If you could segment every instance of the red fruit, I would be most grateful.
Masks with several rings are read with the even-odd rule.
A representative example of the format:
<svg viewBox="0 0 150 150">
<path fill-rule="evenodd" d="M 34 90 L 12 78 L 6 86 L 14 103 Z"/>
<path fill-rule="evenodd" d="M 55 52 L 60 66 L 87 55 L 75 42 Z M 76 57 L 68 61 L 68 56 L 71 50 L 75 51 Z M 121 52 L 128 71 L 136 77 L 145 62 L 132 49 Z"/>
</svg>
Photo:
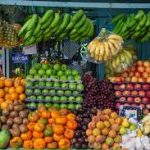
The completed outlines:
<svg viewBox="0 0 150 150">
<path fill-rule="evenodd" d="M 137 103 L 141 103 L 141 98 L 140 97 L 136 97 L 135 99 L 134 97 L 134 102 Z"/>
<path fill-rule="evenodd" d="M 129 77 L 133 77 L 134 76 L 134 72 L 129 72 Z"/>
<path fill-rule="evenodd" d="M 139 93 L 135 90 L 133 91 L 131 91 L 131 95 L 133 96 L 137 96 L 138 94 Z"/>
<path fill-rule="evenodd" d="M 125 84 L 122 84 L 118 87 L 122 90 L 126 88 Z"/>
<path fill-rule="evenodd" d="M 121 104 L 120 103 L 116 103 L 116 106 L 118 109 Z"/>
<path fill-rule="evenodd" d="M 150 67 L 150 62 L 148 61 L 144 61 L 143 66 L 146 67 Z"/>
<path fill-rule="evenodd" d="M 145 70 L 147 73 L 150 73 L 150 66 L 148 67 L 146 67 Z"/>
<path fill-rule="evenodd" d="M 127 84 L 126 87 L 127 89 L 131 90 L 135 89 L 134 88 L 133 84 Z"/>
<path fill-rule="evenodd" d="M 126 80 L 127 82 L 131 82 L 131 78 L 129 77 L 127 77 Z"/>
<path fill-rule="evenodd" d="M 128 97 L 127 100 L 128 103 L 133 103 L 134 102 L 134 98 L 132 97 Z"/>
<path fill-rule="evenodd" d="M 138 94 L 139 96 L 144 97 L 145 95 L 145 91 L 139 91 Z"/>
<path fill-rule="evenodd" d="M 126 100 L 126 98 L 124 97 L 122 97 L 118 100 L 121 102 L 125 102 Z"/>
<path fill-rule="evenodd" d="M 141 84 L 135 84 L 134 87 L 136 89 L 141 89 Z"/>
<path fill-rule="evenodd" d="M 131 92 L 130 94 L 130 91 L 124 91 L 123 94 L 125 96 L 130 96 Z"/>
<path fill-rule="evenodd" d="M 144 109 L 143 112 L 144 115 L 146 115 L 150 112 L 149 111 L 148 109 Z"/>
<path fill-rule="evenodd" d="M 137 81 L 138 83 L 138 78 L 136 76 L 132 76 L 131 81 L 132 82 L 136 83 Z"/>
<path fill-rule="evenodd" d="M 140 106 L 143 110 L 145 107 L 145 105 L 144 104 L 140 104 Z"/>
<path fill-rule="evenodd" d="M 145 69 L 144 67 L 140 66 L 136 69 L 140 72 L 143 73 Z"/>
<path fill-rule="evenodd" d="M 150 73 L 144 72 L 142 74 L 143 79 L 144 78 L 148 78 L 149 74 Z"/>
<path fill-rule="evenodd" d="M 150 101 L 149 98 L 145 97 L 142 98 L 142 103 L 146 104 L 147 103 Z"/>
<path fill-rule="evenodd" d="M 141 77 L 141 74 L 139 72 L 135 72 L 135 74 L 134 74 L 137 78 Z"/>
<path fill-rule="evenodd" d="M 150 97 L 150 91 L 147 91 L 146 94 L 147 97 Z"/>
<path fill-rule="evenodd" d="M 146 80 L 146 82 L 150 83 L 150 78 L 149 76 Z"/>
<path fill-rule="evenodd" d="M 138 62 L 137 60 L 137 65 L 139 66 L 143 66 L 143 64 L 144 62 L 139 60 Z"/>
<path fill-rule="evenodd" d="M 116 90 L 115 95 L 118 97 L 122 96 L 122 92 L 121 91 L 117 91 Z"/>
<path fill-rule="evenodd" d="M 142 87 L 143 90 L 149 90 L 150 89 L 150 85 L 148 84 L 143 84 Z"/>
<path fill-rule="evenodd" d="M 146 104 L 146 108 L 150 110 L 150 104 Z"/>
</svg>

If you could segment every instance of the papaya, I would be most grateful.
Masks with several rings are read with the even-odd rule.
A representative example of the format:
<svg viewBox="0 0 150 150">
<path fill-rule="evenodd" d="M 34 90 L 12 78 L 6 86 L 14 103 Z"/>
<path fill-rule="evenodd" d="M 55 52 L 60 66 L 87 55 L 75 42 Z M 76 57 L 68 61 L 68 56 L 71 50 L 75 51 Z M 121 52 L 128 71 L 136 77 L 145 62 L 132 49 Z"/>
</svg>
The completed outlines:
<svg viewBox="0 0 150 150">
<path fill-rule="evenodd" d="M 4 129 L 0 131 L 0 149 L 8 148 L 6 147 L 8 146 L 10 139 L 10 132 L 6 129 Z"/>
</svg>

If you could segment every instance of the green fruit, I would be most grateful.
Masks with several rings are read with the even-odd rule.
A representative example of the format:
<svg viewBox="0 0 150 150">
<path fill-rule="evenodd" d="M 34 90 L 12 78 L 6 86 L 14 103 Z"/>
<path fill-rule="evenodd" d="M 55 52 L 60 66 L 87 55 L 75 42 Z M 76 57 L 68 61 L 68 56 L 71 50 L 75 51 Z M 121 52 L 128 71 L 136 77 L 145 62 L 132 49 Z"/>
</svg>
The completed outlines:
<svg viewBox="0 0 150 150">
<path fill-rule="evenodd" d="M 74 76 L 79 75 L 79 72 L 76 70 L 72 70 L 72 75 Z"/>
<path fill-rule="evenodd" d="M 60 102 L 64 102 L 67 101 L 67 97 L 65 96 L 61 96 L 60 98 Z"/>
<path fill-rule="evenodd" d="M 75 97 L 73 96 L 69 96 L 68 99 L 69 102 L 75 102 Z"/>
<path fill-rule="evenodd" d="M 53 96 L 52 98 L 53 102 L 59 102 L 60 99 L 59 96 Z"/>
<path fill-rule="evenodd" d="M 49 87 L 53 87 L 53 82 L 46 82 L 46 86 Z"/>
<path fill-rule="evenodd" d="M 45 96 L 45 100 L 48 101 L 49 101 L 53 98 L 50 96 Z"/>
<path fill-rule="evenodd" d="M 60 70 L 57 72 L 57 76 L 59 76 L 59 77 L 65 74 L 64 73 L 64 72 Z"/>
<path fill-rule="evenodd" d="M 39 33 L 41 29 L 41 24 L 38 22 L 36 27 L 33 33 L 34 36 L 37 36 Z"/>
<path fill-rule="evenodd" d="M 31 70 L 30 68 L 29 74 L 34 76 L 34 75 L 38 74 L 37 73 L 36 69 L 32 68 Z"/>
<path fill-rule="evenodd" d="M 61 86 L 61 88 L 65 89 L 68 88 L 68 84 L 66 83 L 62 83 Z"/>
<path fill-rule="evenodd" d="M 35 27 L 37 23 L 38 19 L 39 18 L 37 14 L 33 14 L 30 22 L 27 28 L 28 32 L 29 30 L 33 30 Z"/>
<path fill-rule="evenodd" d="M 84 14 L 83 10 L 79 9 L 81 10 L 78 10 L 76 14 L 72 17 L 72 21 L 75 22 L 79 21 L 79 20 L 83 15 Z"/>
<path fill-rule="evenodd" d="M 63 95 L 64 93 L 64 91 L 62 90 L 58 90 L 57 93 L 59 95 Z"/>
<path fill-rule="evenodd" d="M 7 148 L 8 145 L 10 140 L 10 132 L 6 129 L 2 129 L 0 132 L 0 148 L 3 149 Z"/>
<path fill-rule="evenodd" d="M 74 90 L 76 89 L 76 84 L 74 83 L 69 83 L 69 89 Z"/>
<path fill-rule="evenodd" d="M 39 69 L 41 68 L 41 64 L 39 63 L 38 63 L 34 65 L 34 68 L 38 70 Z"/>
<path fill-rule="evenodd" d="M 26 89 L 25 93 L 28 95 L 34 94 L 32 93 L 34 92 L 30 89 Z"/>
<path fill-rule="evenodd" d="M 43 89 L 42 92 L 42 94 L 47 95 L 49 94 L 49 91 L 47 89 Z"/>
<path fill-rule="evenodd" d="M 38 123 L 41 123 L 45 125 L 45 127 L 48 123 L 48 120 L 46 118 L 42 118 L 38 120 Z"/>
<path fill-rule="evenodd" d="M 46 71 L 46 75 L 50 76 L 51 74 L 52 76 L 52 71 L 53 73 L 52 69 L 47 69 Z"/>
<path fill-rule="evenodd" d="M 52 95 L 56 94 L 56 91 L 54 90 L 49 90 L 49 93 Z"/>
<path fill-rule="evenodd" d="M 52 128 L 47 128 L 44 130 L 44 134 L 46 137 L 51 136 L 52 136 L 53 132 Z"/>
<path fill-rule="evenodd" d="M 61 65 L 61 69 L 64 71 L 68 70 L 67 69 L 67 65 L 66 64 L 62 64 L 64 65 Z"/>
<path fill-rule="evenodd" d="M 63 76 L 60 76 L 60 80 L 65 81 L 67 80 L 67 77 L 65 75 L 61 75 Z"/>
<path fill-rule="evenodd" d="M 49 68 L 49 64 L 42 64 L 42 69 L 47 70 Z"/>
<path fill-rule="evenodd" d="M 33 86 L 33 82 L 29 81 L 27 82 L 26 83 L 26 87 L 28 87 Z"/>
<path fill-rule="evenodd" d="M 39 81 L 38 85 L 41 86 L 46 86 L 45 82 L 43 81 Z"/>
<path fill-rule="evenodd" d="M 67 104 L 60 104 L 60 108 L 67 108 Z"/>
<path fill-rule="evenodd" d="M 65 93 L 65 95 L 71 95 L 73 93 L 69 90 L 66 90 Z"/>
<path fill-rule="evenodd" d="M 39 89 L 34 89 L 34 94 L 36 95 L 40 95 L 41 94 L 41 90 Z"/>
<path fill-rule="evenodd" d="M 60 87 L 60 83 L 56 82 L 54 82 L 53 87 L 57 88 Z"/>
<path fill-rule="evenodd" d="M 84 87 L 82 83 L 81 83 L 77 85 L 77 90 L 81 91 L 84 90 Z"/>
<path fill-rule="evenodd" d="M 44 99 L 44 96 L 40 95 L 39 96 L 38 94 L 37 99 L 42 100 Z M 35 97 L 35 99 L 36 99 L 36 98 Z"/>
<path fill-rule="evenodd" d="M 61 66 L 59 64 L 55 64 L 53 67 L 55 71 L 56 69 L 56 71 L 60 70 Z"/>
<path fill-rule="evenodd" d="M 51 28 L 57 27 L 56 26 L 59 22 L 61 18 L 60 14 L 59 13 L 55 13 L 54 19 L 53 20 L 51 24 L 50 25 Z"/>
<path fill-rule="evenodd" d="M 28 104 L 30 105 L 29 106 L 34 109 L 37 107 L 36 104 L 37 103 L 32 102 Z"/>
<path fill-rule="evenodd" d="M 68 104 L 67 108 L 71 110 L 73 110 L 75 107 L 75 105 L 73 104 Z"/>
<path fill-rule="evenodd" d="M 83 101 L 83 97 L 81 96 L 77 96 L 79 97 L 76 97 L 75 101 L 79 103 L 82 103 Z"/>
<path fill-rule="evenodd" d="M 76 104 L 75 107 L 75 109 L 80 109 L 82 106 L 80 104 Z"/>
<path fill-rule="evenodd" d="M 60 108 L 60 105 L 59 104 L 55 104 L 52 106 L 58 109 Z"/>
<path fill-rule="evenodd" d="M 43 69 L 39 69 L 38 72 L 39 75 L 41 76 L 45 74 L 45 70 Z"/>
</svg>

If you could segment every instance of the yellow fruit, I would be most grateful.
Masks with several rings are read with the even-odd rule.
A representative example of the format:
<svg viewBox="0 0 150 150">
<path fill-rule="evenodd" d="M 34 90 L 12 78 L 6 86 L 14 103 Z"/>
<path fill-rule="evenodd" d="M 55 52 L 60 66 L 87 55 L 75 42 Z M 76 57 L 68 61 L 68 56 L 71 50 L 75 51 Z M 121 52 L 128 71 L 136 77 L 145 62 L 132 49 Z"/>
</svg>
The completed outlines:
<svg viewBox="0 0 150 150">
<path fill-rule="evenodd" d="M 110 126 L 110 125 L 109 121 L 104 121 L 104 123 L 105 127 L 109 128 Z"/>
<path fill-rule="evenodd" d="M 87 129 L 86 132 L 86 134 L 87 136 L 92 135 L 92 130 L 91 129 Z"/>
<path fill-rule="evenodd" d="M 92 135 L 91 134 L 88 138 L 88 142 L 90 143 L 94 143 L 95 141 L 95 137 Z"/>
<path fill-rule="evenodd" d="M 101 133 L 102 131 L 102 135 L 108 135 L 109 131 L 109 129 L 107 128 L 103 128 L 105 129 L 102 129 Z"/>
<path fill-rule="evenodd" d="M 118 114 L 116 112 L 112 112 L 111 114 L 111 118 L 115 118 L 114 119 L 118 118 Z"/>
<path fill-rule="evenodd" d="M 112 130 L 110 131 L 109 132 L 108 136 L 112 138 L 115 138 L 116 136 L 116 132 Z"/>
<path fill-rule="evenodd" d="M 103 129 L 105 126 L 103 122 L 101 121 L 99 121 L 96 123 L 96 127 L 99 129 Z"/>
<path fill-rule="evenodd" d="M 97 128 L 95 128 L 92 133 L 93 133 L 94 136 L 96 136 L 100 135 L 100 130 Z"/>
</svg>

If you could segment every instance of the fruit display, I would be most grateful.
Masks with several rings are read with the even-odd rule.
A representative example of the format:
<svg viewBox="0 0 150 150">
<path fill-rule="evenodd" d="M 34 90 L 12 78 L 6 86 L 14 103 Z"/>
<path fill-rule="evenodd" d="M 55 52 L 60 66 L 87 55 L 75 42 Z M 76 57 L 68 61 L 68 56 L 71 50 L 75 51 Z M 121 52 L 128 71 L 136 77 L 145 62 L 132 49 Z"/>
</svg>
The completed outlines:
<svg viewBox="0 0 150 150">
<path fill-rule="evenodd" d="M 112 76 L 116 74 L 120 73 L 124 71 L 128 68 L 131 67 L 137 58 L 137 57 L 134 50 L 130 48 L 122 48 L 124 49 L 120 50 L 118 54 L 110 60 L 109 59 L 106 63 L 106 72 L 107 76 Z"/>
<path fill-rule="evenodd" d="M 6 21 L 4 20 L 0 20 L 0 47 L 14 47 L 19 45 L 20 44 L 20 40 L 17 35 L 17 33 L 14 29 L 13 26 Z"/>
<path fill-rule="evenodd" d="M 37 64 L 32 68 L 30 69 L 29 74 L 30 74 L 27 78 L 26 91 L 27 97 L 26 102 L 28 102 L 27 106 L 34 108 L 44 102 L 47 107 L 65 108 L 72 109 L 77 109 L 81 107 L 81 103 L 83 102 L 82 92 L 84 89 L 79 72 L 76 70 L 69 69 L 64 63 L 63 65 L 57 64 L 52 65 L 46 64 Z"/>
<path fill-rule="evenodd" d="M 129 68 L 125 71 L 118 75 L 113 77 L 109 77 L 109 79 L 113 82 L 135 82 L 135 83 L 139 82 L 143 83 L 144 82 L 150 83 L 150 62 L 149 60 L 141 61 L 143 60 L 138 60 L 133 66 Z"/>
<path fill-rule="evenodd" d="M 29 123 L 27 125 L 28 131 L 25 133 L 21 134 L 21 138 L 23 141 L 23 148 L 28 149 L 33 149 L 31 148 L 38 149 L 42 149 L 46 148 L 51 149 L 58 149 L 56 148 L 63 149 L 69 149 L 71 145 L 71 139 L 72 139 L 74 135 L 74 131 L 77 127 L 76 117 L 73 113 L 66 109 L 60 109 L 59 111 L 53 108 L 49 109 L 49 110 L 42 106 L 35 112 L 31 112 L 28 116 Z"/>
<path fill-rule="evenodd" d="M 123 41 L 122 37 L 117 35 L 113 33 L 108 32 L 105 28 L 103 28 L 98 36 L 99 37 L 97 37 L 88 44 L 87 49 L 88 47 L 88 52 L 91 58 L 99 62 L 104 61 L 106 61 L 112 59 L 112 57 L 116 56 L 118 53 L 122 48 Z"/>
<path fill-rule="evenodd" d="M 137 126 L 136 124 L 130 122 L 127 118 L 123 118 L 121 117 L 115 112 L 110 109 L 105 109 L 102 111 L 98 110 L 96 115 L 93 118 L 92 116 L 92 121 L 88 124 L 88 128 L 86 131 L 86 135 L 88 136 L 88 140 L 90 148 L 99 149 L 118 149 L 120 148 L 120 144 L 122 140 L 122 136 L 126 134 L 130 131 L 132 131 L 136 130 Z"/>
<path fill-rule="evenodd" d="M 27 130 L 27 125 L 28 121 L 27 116 L 28 118 L 29 109 L 28 111 L 25 107 L 25 104 L 19 101 L 14 101 L 13 103 L 9 104 L 8 108 L 7 108 L 3 110 L 2 110 L 0 118 L 1 125 L 1 129 L 5 129 L 9 130 L 10 133 L 12 138 L 20 136 L 21 134 L 26 132 Z"/>
<path fill-rule="evenodd" d="M 78 123 L 77 129 L 75 130 L 75 134 L 71 142 L 72 142 L 72 148 L 80 149 L 83 148 L 81 149 L 85 149 L 89 148 L 87 138 L 86 131 L 88 123 L 89 123 L 94 115 L 96 115 L 97 111 L 97 109 L 95 108 L 88 109 L 86 108 L 82 108 L 84 109 L 80 109 L 76 111 L 75 111 L 77 123 Z"/>
<path fill-rule="evenodd" d="M 25 88 L 25 80 L 21 77 L 13 78 L 9 78 L 1 77 L 0 80 L 0 105 L 1 109 L 6 109 L 9 104 L 14 102 L 15 100 L 24 101 L 26 97 L 25 92 L 24 94 Z"/>
<path fill-rule="evenodd" d="M 94 26 L 91 20 L 85 15 L 83 10 L 79 10 L 73 15 L 71 15 L 67 13 L 62 14 L 59 12 L 55 12 L 52 10 L 47 10 L 42 17 L 40 17 L 36 14 L 34 14 L 25 22 L 23 26 L 20 30 L 18 35 L 24 39 L 24 45 L 29 45 L 41 42 L 42 40 L 46 41 L 50 39 L 51 38 L 56 38 L 57 40 L 61 40 L 65 38 L 69 38 L 71 40 L 76 42 L 79 41 L 83 41 L 87 38 L 93 36 L 94 32 Z"/>
<path fill-rule="evenodd" d="M 113 30 L 113 32 L 123 37 L 123 39 L 134 39 L 138 41 L 143 42 L 150 40 L 150 33 L 149 35 L 150 27 L 150 12 L 147 12 L 147 13 L 142 10 L 139 10 L 137 13 L 137 14 L 132 13 L 128 15 L 126 15 L 122 13 L 116 16 L 112 19 L 112 22 L 115 26 Z"/>
<path fill-rule="evenodd" d="M 142 122 L 142 130 L 145 135 L 150 135 L 150 113 L 145 116 L 144 117 L 141 122 Z"/>
<path fill-rule="evenodd" d="M 144 114 L 148 114 L 146 113 L 150 112 L 150 84 L 146 83 L 125 83 L 121 82 L 123 83 L 117 83 L 113 86 L 115 86 L 115 89 L 116 103 L 117 101 L 116 106 L 119 107 L 121 105 L 128 105 L 137 106 L 141 106 Z"/>
<path fill-rule="evenodd" d="M 115 92 L 113 84 L 110 81 L 106 80 L 98 80 L 92 76 L 91 72 L 86 72 L 83 78 L 83 83 L 85 88 L 84 89 L 84 95 L 83 108 L 87 108 L 91 109 L 93 107 L 100 108 L 98 109 L 103 109 L 108 108 L 115 109 L 115 96 L 114 92 Z"/>
</svg>

